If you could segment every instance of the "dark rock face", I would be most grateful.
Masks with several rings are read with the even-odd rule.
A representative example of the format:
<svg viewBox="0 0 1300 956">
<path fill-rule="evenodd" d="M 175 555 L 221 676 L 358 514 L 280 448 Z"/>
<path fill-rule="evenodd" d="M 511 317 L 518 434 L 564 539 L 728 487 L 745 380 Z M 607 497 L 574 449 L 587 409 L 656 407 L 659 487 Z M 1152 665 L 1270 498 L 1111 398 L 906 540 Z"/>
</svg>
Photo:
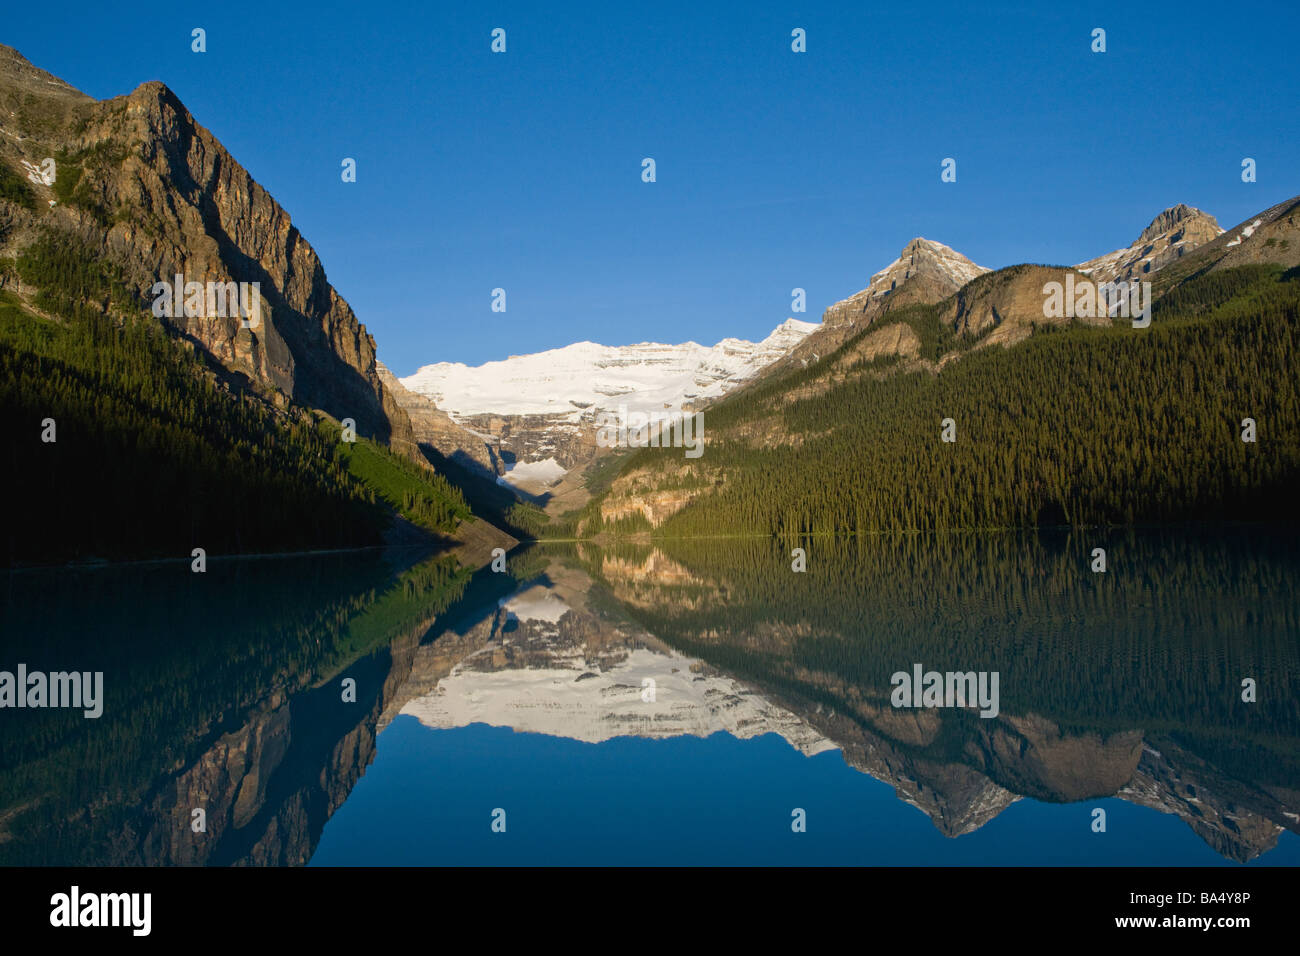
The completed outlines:
<svg viewBox="0 0 1300 956">
<path fill-rule="evenodd" d="M 0 236 L 0 251 L 11 255 L 44 226 L 74 231 L 116 266 L 146 308 L 154 302 L 154 282 L 171 282 L 259 283 L 261 319 L 246 329 L 237 312 L 220 317 L 180 315 L 163 319 L 232 373 L 232 377 L 282 405 L 288 399 L 356 422 L 359 433 L 390 444 L 407 455 L 417 455 L 408 418 L 379 379 L 373 338 L 330 284 L 318 257 L 282 208 L 160 82 L 145 83 L 128 96 L 97 102 L 32 66 L 14 51 L 0 46 L 0 99 L 19 106 L 6 120 L 0 159 L 13 167 L 58 155 L 62 194 L 49 185 L 33 183 L 38 207 Z"/>
<path fill-rule="evenodd" d="M 576 429 L 568 422 L 568 416 L 479 414 L 464 418 L 465 426 L 479 432 L 492 435 L 496 441 L 495 453 L 503 473 L 507 464 L 553 458 L 564 468 L 571 469 L 583 466 L 592 461 L 596 453 L 595 426 L 589 422 Z"/>
</svg>

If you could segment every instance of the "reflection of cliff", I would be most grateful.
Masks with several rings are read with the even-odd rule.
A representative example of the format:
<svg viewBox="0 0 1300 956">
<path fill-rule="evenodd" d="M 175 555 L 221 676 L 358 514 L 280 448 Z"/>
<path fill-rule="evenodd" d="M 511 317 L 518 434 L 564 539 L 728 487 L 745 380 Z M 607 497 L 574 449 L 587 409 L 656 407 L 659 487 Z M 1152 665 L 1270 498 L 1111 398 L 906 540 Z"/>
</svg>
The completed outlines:
<svg viewBox="0 0 1300 956">
<path fill-rule="evenodd" d="M 1294 810 L 1300 806 L 1300 792 L 1245 783 L 1227 776 L 1167 737 L 1155 736 L 1144 743 L 1142 756 L 1136 774 L 1117 795 L 1128 801 L 1178 815 L 1207 843 L 1223 856 L 1242 862 L 1252 859 L 1273 847 L 1284 829 L 1300 833 L 1300 816 Z"/>
<path fill-rule="evenodd" d="M 511 577 L 483 571 L 472 580 L 462 597 L 463 584 L 452 589 L 408 576 L 349 626 L 353 632 L 383 634 L 386 642 L 321 684 L 292 696 L 272 693 L 257 713 L 237 729 L 222 736 L 197 759 L 158 786 L 141 818 L 150 822 L 143 835 L 118 862 L 193 863 L 208 865 L 303 865 L 309 861 L 328 819 L 341 806 L 374 758 L 377 737 L 408 700 L 424 694 L 459 663 L 499 638 L 504 616 L 497 603 L 516 584 Z M 207 833 L 193 834 L 189 824 L 192 808 L 207 810 Z M 342 703 L 341 682 L 348 677 L 356 681 L 356 702 Z"/>
<path fill-rule="evenodd" d="M 417 644 L 433 620 L 426 620 L 397 638 L 390 646 L 364 658 L 327 683 L 285 701 L 278 695 L 267 701 L 266 708 L 240 728 L 222 736 L 202 757 L 159 788 L 144 816 L 155 823 L 141 842 L 140 854 L 148 864 L 263 865 L 304 865 L 310 858 L 326 821 L 345 799 L 374 757 L 377 722 L 386 702 L 402 682 Z M 193 833 L 190 825 L 191 809 L 198 807 L 206 809 L 206 833 Z M 342 702 L 341 680 L 356 679 L 357 702 Z"/>
<path fill-rule="evenodd" d="M 1224 760 L 1223 750 L 1169 719 L 1158 734 L 1109 721 L 1045 716 L 1033 708 L 1012 708 L 1004 687 L 1003 714 L 992 720 L 957 711 L 895 710 L 882 690 L 851 669 L 878 669 L 868 648 L 846 657 L 839 667 L 825 654 L 805 665 L 804 647 L 826 639 L 826 627 L 775 607 L 757 624 L 710 613 L 721 602 L 743 612 L 733 578 L 703 576 L 668 558 L 610 557 L 597 552 L 576 562 L 512 560 L 527 586 L 504 575 L 482 573 L 467 584 L 428 565 L 405 573 L 366 604 L 344 603 L 331 633 L 318 623 L 309 629 L 328 645 L 321 657 L 274 656 L 267 642 L 266 678 L 243 667 L 231 683 L 213 682 L 212 698 L 240 702 L 191 729 L 171 727 L 148 741 L 161 752 L 184 755 L 135 792 L 119 787 L 64 817 L 46 812 L 44 829 L 25 828 L 27 810 L 9 814 L 2 824 L 29 847 L 52 841 L 43 861 L 113 864 L 301 865 L 309 860 L 325 826 L 374 758 L 377 735 L 401 712 L 439 729 L 482 723 L 594 742 L 632 735 L 657 738 L 722 732 L 744 739 L 775 732 L 806 755 L 839 747 L 848 765 L 894 787 L 899 798 L 923 811 L 944 835 L 974 832 L 1022 796 L 1054 803 L 1113 796 L 1179 816 L 1218 853 L 1248 861 L 1274 846 L 1283 828 L 1297 831 L 1300 793 L 1241 771 L 1262 762 Z M 1247 742 L 1262 752 L 1285 752 L 1286 741 L 1259 735 Z M 672 626 L 642 626 L 650 608 L 671 608 Z M 708 609 L 688 613 L 681 597 L 703 590 Z M 192 833 L 189 814 L 197 807 L 206 810 L 207 833 Z M 340 681 L 356 680 L 357 702 L 342 703 Z M 609 581 L 620 602 L 579 568 L 585 565 Z M 202 668 L 173 690 L 189 696 Z M 654 701 L 642 696 L 654 680 Z"/>
<path fill-rule="evenodd" d="M 71 865 L 298 864 L 307 862 L 324 826 L 373 758 L 376 734 L 384 709 L 407 678 L 416 648 L 445 610 L 470 586 L 469 572 L 447 558 L 434 558 L 394 576 L 392 562 L 363 555 L 279 562 L 239 562 L 212 568 L 214 581 L 242 583 L 241 600 L 256 614 L 226 616 L 229 588 L 199 586 L 156 623 L 134 615 L 136 644 L 105 642 L 147 681 L 113 680 L 122 696 L 110 699 L 102 721 L 75 724 L 59 752 L 40 752 L 40 725 L 32 724 L 27 750 L 37 758 L 4 767 L 10 811 L 1 813 L 0 849 L 6 862 Z M 106 621 L 141 604 L 139 596 L 113 578 L 99 583 L 119 604 L 87 602 Z M 104 758 L 103 747 L 121 740 L 164 758 L 153 764 Z M 153 719 L 156 697 L 171 706 L 190 704 L 187 721 Z M 356 680 L 356 702 L 342 701 L 342 679 Z M 191 825 L 193 809 L 205 810 L 205 832 L 195 833 Z M 74 788 L 48 771 L 53 765 L 83 784 Z M 164 638 L 174 632 L 188 635 L 185 646 Z M 202 623 L 214 632 L 211 638 L 195 629 Z M 94 786 L 95 774 L 108 782 Z"/>
<path fill-rule="evenodd" d="M 1135 730 L 1112 734 L 1066 733 L 1046 718 L 1002 716 L 988 721 L 962 715 L 940 717 L 933 711 L 916 714 L 880 711 L 869 720 L 837 713 L 820 703 L 799 708 L 786 696 L 780 699 L 842 750 L 847 764 L 896 788 L 899 798 L 923 811 L 945 835 L 954 837 L 977 830 L 1023 796 L 1049 802 L 1073 802 L 1112 796 L 1181 817 L 1208 844 L 1224 857 L 1245 862 L 1274 847 L 1283 828 L 1300 833 L 1295 807 L 1300 806 L 1300 794 L 1291 791 L 1275 792 L 1228 777 L 1171 741 Z M 943 724 L 960 722 L 961 738 L 956 759 L 928 755 L 931 747 L 943 737 L 950 748 L 954 729 Z"/>
<path fill-rule="evenodd" d="M 849 765 L 894 787 L 900 799 L 919 808 L 949 837 L 973 832 L 1021 797 L 1050 802 L 1076 802 L 1112 796 L 1181 816 L 1204 841 L 1225 857 L 1246 861 L 1272 848 L 1283 828 L 1297 831 L 1297 792 L 1243 781 L 1164 736 L 1133 729 L 1068 729 L 1041 714 L 1006 712 L 991 720 L 951 711 L 898 711 L 882 701 L 882 693 L 823 667 L 811 670 L 793 665 L 799 644 L 813 632 L 796 618 L 774 613 L 762 627 L 730 629 L 711 623 L 691 646 L 721 648 L 736 645 L 775 668 L 773 683 L 747 671 L 742 682 L 719 668 L 677 651 L 608 605 L 608 597 L 581 571 L 552 560 L 541 579 L 511 594 L 465 601 L 463 619 L 428 628 L 424 621 L 348 672 L 375 692 L 360 699 L 346 726 L 331 726 L 328 715 L 339 714 L 337 680 L 288 702 L 271 700 L 264 712 L 214 747 L 159 798 L 159 813 L 170 807 L 175 846 L 158 847 L 158 860 L 300 864 L 308 859 L 324 825 L 373 758 L 376 735 L 400 712 L 438 729 L 482 723 L 594 742 L 629 735 L 656 737 L 724 732 L 743 739 L 776 732 L 806 755 L 838 747 Z M 637 558 L 601 555 L 596 566 L 626 608 L 688 607 L 682 596 L 707 589 L 719 601 L 728 589 L 653 551 Z M 206 856 L 190 839 L 184 815 L 206 793 L 210 810 Z M 654 680 L 654 702 L 643 697 L 647 680 Z"/>
<path fill-rule="evenodd" d="M 884 711 L 867 726 L 854 719 L 822 720 L 815 709 L 808 721 L 844 748 L 847 763 L 897 788 L 900 798 L 924 811 L 946 835 L 955 836 L 977 829 L 1023 795 L 1046 802 L 1073 802 L 1111 796 L 1178 815 L 1219 854 L 1244 862 L 1273 847 L 1284 827 L 1300 833 L 1293 807 L 1300 805 L 1296 792 L 1273 794 L 1258 786 L 1231 779 L 1177 745 L 1133 730 L 1109 734 L 1066 732 L 1045 717 L 1003 715 L 993 720 L 923 711 L 915 717 Z M 927 750 L 942 734 L 951 750 L 955 733 L 960 735 L 955 759 L 927 757 Z"/>
<path fill-rule="evenodd" d="M 430 726 L 458 726 L 475 720 L 595 741 L 625 734 L 664 736 L 725 732 L 744 738 L 775 731 L 809 755 L 833 746 L 799 719 L 705 665 L 664 648 L 651 635 L 622 623 L 610 622 L 586 607 L 587 576 L 553 564 L 544 582 L 503 598 L 497 575 L 480 576 L 492 590 L 470 595 L 447 615 L 422 620 L 324 684 L 289 698 L 276 693 L 241 727 L 222 736 L 195 761 L 156 787 L 136 833 L 113 858 L 113 862 L 281 865 L 302 865 L 310 859 L 324 826 L 374 758 L 377 734 L 399 713 L 411 713 Z M 340 704 L 340 680 L 354 677 L 359 693 L 356 704 Z M 207 811 L 207 833 L 195 835 L 188 824 L 195 806 Z M 642 676 L 656 680 L 655 703 L 642 701 Z"/>
<path fill-rule="evenodd" d="M 1182 745 L 1119 720 L 1103 705 L 1071 704 L 1069 726 L 1038 711 L 1039 704 L 1010 707 L 1004 670 L 1003 713 L 993 720 L 948 710 L 897 710 L 888 703 L 890 663 L 914 653 L 928 662 L 939 658 L 960 601 L 948 592 L 930 608 L 922 599 L 872 607 L 869 637 L 838 622 L 852 619 L 862 599 L 803 584 L 802 576 L 780 571 L 754 589 L 754 577 L 740 579 L 702 561 L 680 562 L 656 552 L 646 559 L 595 564 L 610 591 L 637 619 L 671 644 L 738 674 L 767 699 L 802 718 L 815 731 L 842 749 L 847 764 L 895 787 L 899 798 L 925 812 L 941 832 L 952 837 L 978 829 L 1022 796 L 1046 802 L 1074 802 L 1112 796 L 1178 815 L 1219 854 L 1243 862 L 1273 848 L 1283 828 L 1300 834 L 1300 791 L 1254 781 L 1250 774 L 1281 776 L 1266 755 L 1287 750 L 1291 737 L 1250 728 L 1261 757 L 1235 760 L 1232 773 L 1192 749 L 1189 732 L 1205 728 L 1189 724 Z M 980 647 L 958 653 L 990 653 L 992 665 L 1029 648 L 1039 655 L 1037 674 L 1076 669 L 1091 662 L 1070 645 L 1068 625 L 1051 627 L 1054 643 L 1036 647 L 1023 637 L 1023 621 L 1034 613 L 1034 579 L 998 575 L 998 563 L 966 564 L 973 572 L 954 570 L 952 592 L 984 611 L 983 591 L 1020 594 L 1007 652 L 996 647 L 997 632 L 980 630 Z M 715 603 L 704 613 L 688 613 L 682 600 L 683 584 L 708 580 L 724 612 Z M 835 569 L 854 584 L 868 566 L 848 556 Z M 888 567 L 878 567 L 871 583 L 878 590 L 900 587 Z M 780 601 L 778 593 L 792 579 L 805 588 L 798 601 Z M 1145 685 L 1147 701 L 1164 702 L 1163 686 L 1153 681 Z M 1188 633 L 1202 655 L 1207 643 L 1189 624 Z M 1089 626 L 1105 620 L 1103 604 L 1090 617 Z M 1184 727 L 1161 713 L 1153 723 Z M 1173 634 L 1174 615 L 1164 616 L 1166 633 Z M 1104 657 L 1100 665 L 1112 670 L 1123 665 Z M 901 566 L 905 575 L 916 570 L 913 562 Z M 1089 683 L 1085 669 L 1074 680 Z M 1250 654 L 1239 641 L 1235 653 Z M 1059 646 L 1061 662 L 1050 659 Z M 1175 654 L 1176 643 L 1160 651 Z"/>
<path fill-rule="evenodd" d="M 160 848 L 177 856 L 150 862 L 196 862 L 219 865 L 304 865 L 310 860 L 327 819 L 340 807 L 374 758 L 377 737 L 416 688 L 438 681 L 460 658 L 477 650 L 494 632 L 495 616 L 479 607 L 483 595 L 469 595 L 459 607 L 471 617 L 462 620 L 463 632 L 445 626 L 441 615 L 432 614 L 404 631 L 390 643 L 323 685 L 283 703 L 272 701 L 273 708 L 223 740 L 158 796 L 158 817 L 172 816 L 165 832 L 175 837 L 173 846 Z M 208 834 L 196 835 L 185 825 L 189 810 L 208 795 Z M 356 679 L 357 703 L 341 704 L 341 680 Z M 489 598 L 507 584 L 488 577 Z"/>
<path fill-rule="evenodd" d="M 633 606 L 648 607 L 664 599 L 667 587 L 674 589 L 673 599 L 678 607 L 686 610 L 697 609 L 704 605 L 717 606 L 723 597 L 714 583 L 693 573 L 655 548 L 643 555 L 626 556 L 613 554 L 599 554 L 598 561 L 600 577 L 607 582 L 620 601 Z"/>
</svg>

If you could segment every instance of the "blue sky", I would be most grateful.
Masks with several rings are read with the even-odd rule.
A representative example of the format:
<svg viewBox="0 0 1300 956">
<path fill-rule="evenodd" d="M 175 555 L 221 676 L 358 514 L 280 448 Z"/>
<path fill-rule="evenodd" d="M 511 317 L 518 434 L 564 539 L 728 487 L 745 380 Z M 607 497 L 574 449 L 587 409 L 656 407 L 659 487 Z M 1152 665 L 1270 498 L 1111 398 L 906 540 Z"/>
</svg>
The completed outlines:
<svg viewBox="0 0 1300 956">
<path fill-rule="evenodd" d="M 377 339 L 380 358 L 401 375 L 433 361 L 481 362 L 587 339 L 609 344 L 761 337 L 790 315 L 790 289 L 807 289 L 807 319 L 860 288 L 916 234 L 944 242 L 990 268 L 1021 262 L 1073 263 L 1130 243 L 1157 212 L 1179 201 L 1206 209 L 1226 228 L 1300 190 L 1300 76 L 1291 59 L 1300 19 L 1296 3 L 1214 4 L 1103 4 L 837 3 L 463 4 L 232 4 L 215 5 L 112 4 L 10 5 L 0 37 L 35 63 L 98 98 L 124 94 L 147 80 L 162 79 L 280 202 L 321 256 L 329 278 Z M 1258 161 L 1258 182 L 1241 183 L 1240 162 L 1246 155 Z M 489 52 L 492 28 L 507 29 L 507 53 Z M 190 52 L 191 28 L 206 29 L 208 53 Z M 1107 53 L 1090 52 L 1092 28 L 1107 29 Z M 340 181 L 342 158 L 358 160 L 357 183 Z M 957 183 L 939 181 L 943 158 L 957 159 Z M 656 159 L 657 183 L 641 182 L 641 159 Z M 789 49 L 795 26 L 807 30 L 807 53 Z M 507 312 L 489 310 L 495 287 L 507 289 Z"/>
</svg>

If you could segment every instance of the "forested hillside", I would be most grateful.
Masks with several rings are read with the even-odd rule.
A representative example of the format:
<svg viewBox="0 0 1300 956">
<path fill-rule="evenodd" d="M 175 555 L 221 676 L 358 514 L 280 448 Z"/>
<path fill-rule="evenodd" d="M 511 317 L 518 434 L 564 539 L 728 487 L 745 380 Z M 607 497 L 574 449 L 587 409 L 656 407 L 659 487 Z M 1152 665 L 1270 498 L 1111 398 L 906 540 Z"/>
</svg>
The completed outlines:
<svg viewBox="0 0 1300 956">
<path fill-rule="evenodd" d="M 1276 265 L 1256 264 L 1207 273 L 1186 282 L 1156 304 L 1151 325 L 1041 327 L 1015 348 L 979 347 L 938 369 L 889 354 L 845 364 L 859 342 L 893 323 L 909 323 L 920 340 L 922 357 L 932 361 L 957 341 L 939 319 L 944 305 L 909 307 L 865 329 L 830 356 L 709 408 L 705 416 L 706 453 L 694 461 L 658 448 L 632 455 L 610 494 L 587 509 L 584 530 L 649 530 L 663 535 L 848 533 L 893 530 L 1004 528 L 1043 525 L 1098 525 L 1180 520 L 1275 520 L 1300 516 L 1294 489 L 1300 474 L 1300 400 L 1295 372 L 1300 344 L 1300 273 Z M 671 490 L 689 500 L 660 522 L 646 522 L 639 503 Z M 1256 422 L 1257 442 L 1243 442 L 1243 419 Z M 944 419 L 952 419 L 952 443 L 941 440 Z"/>
<path fill-rule="evenodd" d="M 197 546 L 211 554 L 285 551 L 379 544 L 395 510 L 430 531 L 449 531 L 471 514 L 459 493 L 439 477 L 364 439 L 349 447 L 339 442 L 338 430 L 296 405 L 281 409 L 230 384 L 227 375 L 186 342 L 171 336 L 77 235 L 48 229 L 16 259 L 0 263 L 0 411 L 12 429 L 7 487 L 11 508 L 4 529 L 0 564 L 36 564 L 73 560 L 187 556 Z M 26 302 L 11 290 L 15 279 L 33 293 Z"/>
</svg>

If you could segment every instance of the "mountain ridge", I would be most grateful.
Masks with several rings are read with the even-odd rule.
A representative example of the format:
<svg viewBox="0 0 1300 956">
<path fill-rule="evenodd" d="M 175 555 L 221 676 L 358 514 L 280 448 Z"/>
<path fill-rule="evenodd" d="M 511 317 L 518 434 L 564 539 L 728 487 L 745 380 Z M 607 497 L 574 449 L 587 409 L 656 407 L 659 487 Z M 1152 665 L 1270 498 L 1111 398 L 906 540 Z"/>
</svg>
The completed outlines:
<svg viewBox="0 0 1300 956">
<path fill-rule="evenodd" d="M 648 341 L 616 346 L 584 341 L 533 353 L 523 353 L 473 366 L 458 362 L 442 362 L 421 366 L 415 373 L 398 379 L 407 389 L 430 398 L 452 417 L 464 418 L 486 414 L 554 414 L 556 403 L 567 403 L 564 413 L 579 418 L 588 406 L 616 407 L 602 402 L 624 395 L 636 395 L 641 404 L 666 407 L 665 402 L 679 410 L 695 401 L 721 396 L 735 382 L 751 375 L 765 364 L 766 356 L 780 353 L 816 329 L 817 325 L 789 317 L 758 343 L 730 336 L 709 347 L 693 341 L 672 344 Z M 596 377 L 607 369 L 625 370 L 639 366 L 647 367 L 646 382 L 656 387 L 652 396 L 629 392 L 613 380 Z M 498 392 L 487 388 L 488 381 L 498 385 Z M 559 365 L 553 376 L 545 374 Z M 575 381 L 575 372 L 586 376 Z"/>
<path fill-rule="evenodd" d="M 470 460 L 522 495 L 556 502 L 550 509 L 558 515 L 560 505 L 584 504 L 588 497 L 575 482 L 607 452 L 596 443 L 596 417 L 603 413 L 618 415 L 623 405 L 631 412 L 692 413 L 747 382 L 819 326 L 789 317 L 758 343 L 730 336 L 709 347 L 693 342 L 670 344 L 644 342 L 620 347 L 583 342 L 472 366 L 461 363 L 435 363 L 397 381 L 399 399 L 411 413 L 417 442 L 452 460 Z"/>
<path fill-rule="evenodd" d="M 340 419 L 353 418 L 360 433 L 390 444 L 411 458 L 417 454 L 407 418 L 378 380 L 374 339 L 326 277 L 321 260 L 281 206 L 159 80 L 145 81 L 128 94 L 97 101 L 31 64 L 14 48 L 0 46 L 0 94 L 19 106 L 2 124 L 7 135 L 0 143 L 0 161 L 57 159 L 54 183 L 30 183 L 41 207 L 0 231 L 0 253 L 11 251 L 42 227 L 77 231 L 123 271 L 125 281 L 147 305 L 155 281 L 171 282 L 175 274 L 199 283 L 258 282 L 263 300 L 259 327 L 244 328 L 236 316 L 178 316 L 168 319 L 177 333 L 197 344 L 233 374 L 267 395 L 276 392 Z M 26 108 L 39 102 L 40 116 Z"/>
<path fill-rule="evenodd" d="M 1049 309 L 1049 283 L 1091 289 L 1088 276 L 1071 267 L 1022 264 L 980 274 L 940 301 L 920 282 L 914 302 L 892 306 L 914 276 L 846 311 L 831 353 L 790 356 L 711 408 L 702 457 L 689 461 L 648 448 L 631 454 L 577 521 L 580 534 L 803 534 L 1048 526 L 1219 517 L 1246 520 L 1295 512 L 1281 485 L 1296 466 L 1296 388 L 1287 368 L 1296 347 L 1300 205 L 1300 197 L 1284 201 L 1190 251 L 1178 253 L 1149 275 L 1151 328 L 1095 306 L 1080 312 Z M 1253 456 L 1249 434 L 1239 435 L 1248 409 L 1251 422 L 1269 421 L 1274 439 Z M 1173 368 L 1181 381 L 1176 417 L 1160 387 Z M 1175 466 L 1180 454 L 1219 471 L 1213 476 Z M 798 349 L 827 341 L 827 324 Z M 1257 370 L 1249 380 L 1231 372 L 1241 367 Z M 1175 230 L 1189 217 L 1174 209 Z M 1165 423 L 1161 432 L 1146 424 L 1153 417 Z M 1093 473 L 1105 459 L 1108 478 Z M 1100 368 L 1108 388 L 1096 389 Z M 1232 429 L 1219 420 L 1236 413 Z"/>
<path fill-rule="evenodd" d="M 58 528 L 25 518 L 8 529 L 3 559 L 16 564 L 73 559 L 123 559 L 188 554 L 195 540 L 216 554 L 378 545 L 384 541 L 460 547 L 468 561 L 518 541 L 472 516 L 461 495 L 420 453 L 408 417 L 381 380 L 373 337 L 327 279 L 322 262 L 285 210 L 159 80 L 144 82 L 128 94 L 97 101 L 30 63 L 12 47 L 0 46 L 0 320 L 0 354 L 10 373 L 0 384 L 7 411 L 20 421 L 57 420 L 64 441 L 32 452 L 22 479 L 32 501 L 60 500 Z M 120 454 L 119 446 L 136 450 L 106 481 L 93 481 L 94 460 Z M 148 480 L 189 490 L 146 505 Z M 156 293 L 186 283 L 169 307 Z M 125 515 L 111 523 L 101 516 L 116 507 Z M 339 426 L 351 420 L 356 442 Z M 237 508 L 241 493 L 256 500 Z"/>
</svg>

